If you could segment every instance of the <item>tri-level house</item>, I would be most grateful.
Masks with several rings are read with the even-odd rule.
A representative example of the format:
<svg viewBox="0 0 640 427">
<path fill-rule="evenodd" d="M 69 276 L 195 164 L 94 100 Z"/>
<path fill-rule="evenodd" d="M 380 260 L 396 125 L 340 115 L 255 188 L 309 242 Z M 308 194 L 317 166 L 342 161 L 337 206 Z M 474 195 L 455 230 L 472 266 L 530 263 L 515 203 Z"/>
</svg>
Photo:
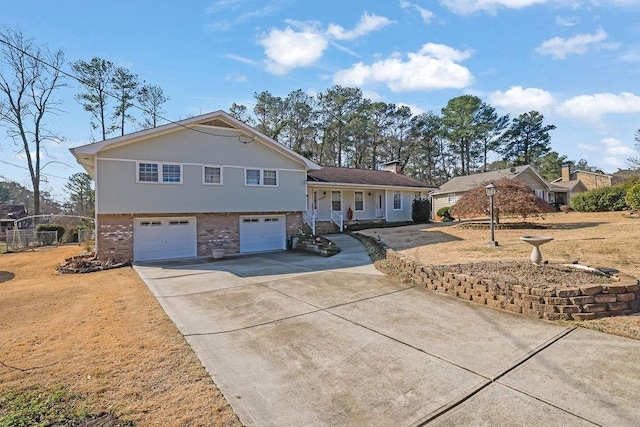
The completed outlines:
<svg viewBox="0 0 640 427">
<path fill-rule="evenodd" d="M 95 181 L 96 197 L 96 249 L 98 257 L 140 261 L 209 255 L 211 249 L 222 249 L 231 254 L 285 249 L 288 236 L 302 232 L 304 221 L 313 229 L 317 224 L 329 223 L 337 232 L 355 221 L 374 220 L 385 222 L 411 221 L 411 201 L 417 197 L 425 198 L 433 187 L 397 173 L 396 164 L 388 165 L 392 170 L 371 171 L 342 168 L 324 168 L 222 111 L 211 113 L 71 149 L 73 155 Z"/>
</svg>

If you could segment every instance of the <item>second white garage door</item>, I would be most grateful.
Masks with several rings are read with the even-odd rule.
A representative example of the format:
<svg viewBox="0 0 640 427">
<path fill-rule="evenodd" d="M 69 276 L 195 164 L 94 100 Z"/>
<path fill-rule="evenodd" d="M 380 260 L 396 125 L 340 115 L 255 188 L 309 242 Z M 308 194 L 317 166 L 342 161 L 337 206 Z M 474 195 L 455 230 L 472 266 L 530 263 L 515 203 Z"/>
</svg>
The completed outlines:
<svg viewBox="0 0 640 427">
<path fill-rule="evenodd" d="M 274 250 L 282 250 L 286 248 L 286 216 L 244 216 L 240 218 L 240 252 L 244 253 Z"/>
<path fill-rule="evenodd" d="M 192 257 L 196 257 L 196 218 L 190 217 L 179 217 L 177 218 L 138 218 L 134 219 L 134 261 L 143 261 Z"/>
</svg>

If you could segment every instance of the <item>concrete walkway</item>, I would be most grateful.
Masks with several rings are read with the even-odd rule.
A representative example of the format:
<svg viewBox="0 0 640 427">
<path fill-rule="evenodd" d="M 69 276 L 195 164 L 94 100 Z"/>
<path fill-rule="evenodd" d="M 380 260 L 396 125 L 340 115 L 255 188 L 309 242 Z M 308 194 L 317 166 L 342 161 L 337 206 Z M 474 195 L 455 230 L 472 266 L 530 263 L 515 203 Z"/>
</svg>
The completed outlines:
<svg viewBox="0 0 640 427">
<path fill-rule="evenodd" d="M 243 423 L 248 426 L 329 426 L 494 425 L 525 426 L 575 425 L 636 426 L 640 423 L 640 342 L 505 313 L 401 283 L 375 270 L 361 244 L 346 234 L 330 237 L 343 251 L 330 259 L 297 253 L 276 253 L 228 258 L 213 262 L 196 259 L 134 266 L 190 344 Z"/>
</svg>

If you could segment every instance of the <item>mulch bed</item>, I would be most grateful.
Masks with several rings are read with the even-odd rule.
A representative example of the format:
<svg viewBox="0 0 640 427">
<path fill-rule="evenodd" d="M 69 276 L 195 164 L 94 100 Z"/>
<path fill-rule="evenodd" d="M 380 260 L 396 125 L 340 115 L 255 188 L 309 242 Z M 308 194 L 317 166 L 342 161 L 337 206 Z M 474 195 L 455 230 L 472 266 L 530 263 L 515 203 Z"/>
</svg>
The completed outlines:
<svg viewBox="0 0 640 427">
<path fill-rule="evenodd" d="M 548 264 L 536 265 L 529 262 L 506 262 L 482 262 L 466 264 L 459 264 L 432 266 L 434 270 L 468 275 L 488 282 L 500 289 L 509 289 L 517 285 L 533 288 L 548 288 L 558 286 L 574 286 L 584 284 L 605 284 L 612 283 L 612 278 L 604 273 L 594 272 L 559 264 Z"/>
<path fill-rule="evenodd" d="M 123 267 L 131 265 L 130 261 L 122 262 L 116 261 L 109 259 L 105 261 L 99 260 L 95 257 L 95 254 L 89 254 L 85 255 L 82 255 L 66 258 L 64 262 L 55 269 L 62 274 L 70 274 L 87 273 L 106 270 Z"/>
</svg>

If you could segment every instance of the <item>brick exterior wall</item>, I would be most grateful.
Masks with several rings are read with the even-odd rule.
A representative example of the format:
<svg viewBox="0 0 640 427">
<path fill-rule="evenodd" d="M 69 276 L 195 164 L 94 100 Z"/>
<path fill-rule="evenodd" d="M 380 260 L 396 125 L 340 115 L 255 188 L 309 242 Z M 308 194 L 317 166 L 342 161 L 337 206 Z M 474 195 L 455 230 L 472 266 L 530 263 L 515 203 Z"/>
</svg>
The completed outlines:
<svg viewBox="0 0 640 427">
<path fill-rule="evenodd" d="M 133 259 L 133 216 L 129 214 L 101 214 L 97 215 L 96 234 L 96 252 L 99 258 L 103 260 L 112 259 L 122 261 Z"/>
<path fill-rule="evenodd" d="M 606 317 L 632 314 L 640 311 L 640 281 L 630 276 L 622 274 L 613 277 L 613 283 L 605 285 L 599 284 L 591 284 L 543 289 L 523 286 L 514 286 L 512 291 L 507 295 L 499 294 L 491 289 L 487 282 L 467 275 L 436 271 L 386 247 L 386 258 L 393 265 L 411 277 L 416 284 L 425 286 L 429 289 L 488 306 L 547 320 L 588 320 Z"/>
<path fill-rule="evenodd" d="M 105 260 L 109 258 L 122 261 L 133 259 L 133 219 L 148 217 L 196 217 L 197 251 L 197 256 L 209 256 L 211 247 L 223 248 L 227 254 L 235 254 L 240 252 L 240 243 L 239 226 L 240 216 L 249 215 L 286 215 L 286 231 L 287 237 L 298 233 L 303 224 L 301 212 L 276 213 L 272 212 L 252 212 L 250 213 L 217 213 L 197 214 L 193 213 L 159 214 L 101 214 L 97 216 L 96 248 L 98 258 Z"/>
</svg>

